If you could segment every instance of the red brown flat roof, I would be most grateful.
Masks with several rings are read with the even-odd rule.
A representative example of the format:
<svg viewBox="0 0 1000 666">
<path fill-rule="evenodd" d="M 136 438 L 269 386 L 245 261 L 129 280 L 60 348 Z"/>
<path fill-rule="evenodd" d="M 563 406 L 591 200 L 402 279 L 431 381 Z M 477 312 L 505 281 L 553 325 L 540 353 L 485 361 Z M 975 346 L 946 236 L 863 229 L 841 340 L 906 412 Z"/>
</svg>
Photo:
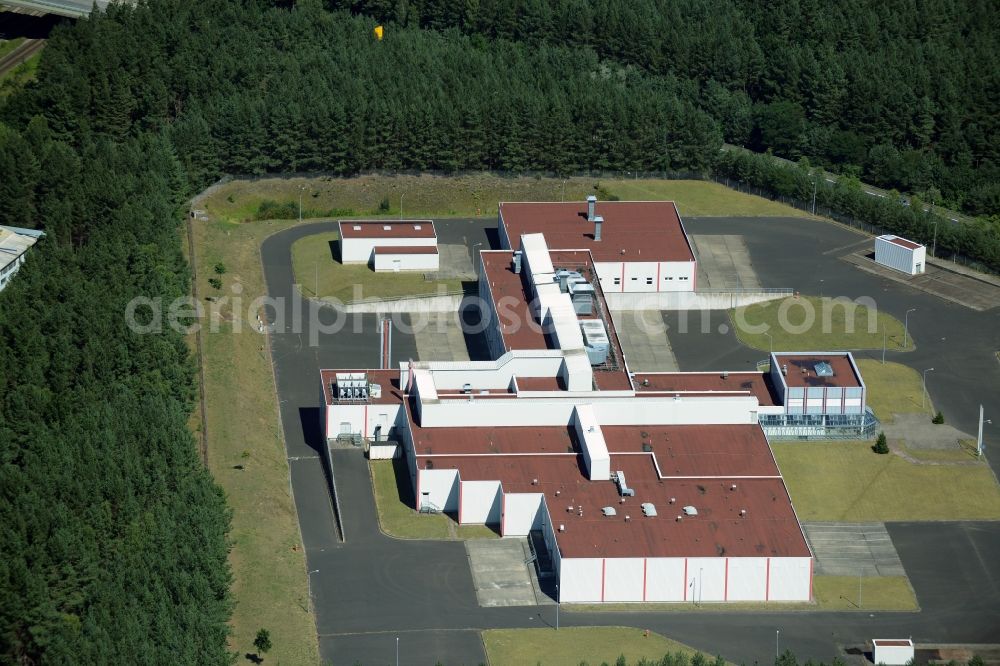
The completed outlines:
<svg viewBox="0 0 1000 666">
<path fill-rule="evenodd" d="M 391 255 L 392 254 L 438 254 L 438 248 L 435 246 L 375 246 L 374 249 L 375 254 Z"/>
<path fill-rule="evenodd" d="M 342 238 L 436 238 L 436 233 L 433 222 L 429 220 L 383 220 L 340 220 L 339 225 Z"/>
<path fill-rule="evenodd" d="M 847 354 L 826 355 L 806 354 L 788 354 L 782 353 L 775 355 L 779 363 L 787 366 L 785 381 L 789 387 L 861 387 L 860 378 L 856 375 Z M 821 362 L 826 362 L 830 364 L 835 374 L 831 377 L 825 377 L 816 375 L 815 366 Z"/>
<path fill-rule="evenodd" d="M 532 316 L 525 294 L 525 286 L 522 280 L 523 274 L 514 274 L 512 265 L 513 252 L 503 251 L 484 251 L 480 253 L 482 259 L 485 278 L 490 291 L 501 334 L 507 350 L 549 349 L 549 345 L 547 339 L 540 326 Z"/>
<path fill-rule="evenodd" d="M 587 220 L 587 202 L 502 202 L 498 208 L 508 237 L 514 249 L 518 248 L 520 235 L 531 233 L 543 233 L 550 249 L 589 249 L 596 262 L 645 261 L 695 261 L 684 229 L 673 202 L 656 201 L 652 202 L 597 202 L 595 214 L 604 217 L 601 241 L 594 241 L 594 223 Z"/>
<path fill-rule="evenodd" d="M 518 391 L 562 391 L 566 388 L 563 382 L 558 376 L 552 377 L 529 377 L 515 376 Z"/>
<path fill-rule="evenodd" d="M 530 427 L 524 426 L 450 427 L 424 427 L 412 422 L 411 431 L 416 456 L 434 455 L 526 454 L 543 453 L 574 454 L 574 440 L 569 427 L 563 426 Z"/>
<path fill-rule="evenodd" d="M 659 480 L 650 455 L 612 455 L 611 468 L 623 471 L 628 484 L 636 493 L 622 504 L 614 482 L 587 480 L 579 456 L 507 456 L 418 458 L 418 466 L 424 469 L 429 461 L 434 469 L 456 468 L 463 480 L 499 480 L 505 492 L 544 494 L 553 525 L 563 525 L 566 530 L 555 532 L 562 557 L 810 557 L 810 553 L 795 516 L 782 479 L 725 479 Z M 699 515 L 676 520 L 685 505 L 696 506 Z M 658 516 L 644 517 L 640 503 L 654 503 Z M 600 509 L 608 505 L 616 508 L 617 516 L 604 517 Z"/>
<path fill-rule="evenodd" d="M 739 425 L 601 426 L 609 453 L 643 453 L 643 444 L 647 444 L 654 454 L 662 475 L 666 477 L 679 476 L 703 477 L 712 476 L 780 476 L 779 472 L 762 429 L 758 424 Z"/>
<path fill-rule="evenodd" d="M 641 394 L 652 392 L 696 392 L 709 395 L 714 391 L 737 392 L 748 392 L 756 396 L 760 405 L 771 406 L 777 405 L 776 396 L 769 374 L 757 372 L 729 372 L 725 378 L 721 372 L 715 373 L 689 372 L 685 373 L 637 373 L 632 377 L 636 391 Z"/>
<path fill-rule="evenodd" d="M 884 240 L 908 249 L 916 249 L 922 246 L 921 245 L 907 239 L 896 236 L 888 235 L 882 237 Z"/>
</svg>

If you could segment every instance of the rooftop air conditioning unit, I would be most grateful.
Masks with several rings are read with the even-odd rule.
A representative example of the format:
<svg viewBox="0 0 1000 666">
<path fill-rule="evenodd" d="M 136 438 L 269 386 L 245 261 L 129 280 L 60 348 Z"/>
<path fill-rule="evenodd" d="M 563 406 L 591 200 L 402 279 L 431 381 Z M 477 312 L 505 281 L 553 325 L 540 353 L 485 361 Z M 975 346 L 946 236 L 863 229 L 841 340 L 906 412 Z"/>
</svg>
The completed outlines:
<svg viewBox="0 0 1000 666">
<path fill-rule="evenodd" d="M 651 503 L 642 503 L 641 506 L 644 515 L 648 517 L 656 517 L 657 513 L 655 506 Z"/>
<path fill-rule="evenodd" d="M 695 506 L 688 505 L 683 507 L 683 511 L 685 515 L 690 516 L 695 516 L 699 514 Z"/>
<path fill-rule="evenodd" d="M 611 506 L 606 506 L 601 509 L 603 516 L 615 516 L 617 513 L 615 508 Z"/>
</svg>

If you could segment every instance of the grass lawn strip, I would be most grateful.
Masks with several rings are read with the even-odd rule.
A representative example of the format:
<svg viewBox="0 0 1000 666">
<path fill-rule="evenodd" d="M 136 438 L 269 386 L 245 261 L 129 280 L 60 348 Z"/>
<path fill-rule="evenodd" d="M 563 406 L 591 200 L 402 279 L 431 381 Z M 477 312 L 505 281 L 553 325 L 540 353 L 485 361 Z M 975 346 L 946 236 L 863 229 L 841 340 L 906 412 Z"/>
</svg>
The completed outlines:
<svg viewBox="0 0 1000 666">
<path fill-rule="evenodd" d="M 240 655 L 253 651 L 254 636 L 259 628 L 269 629 L 274 645 L 267 658 L 278 663 L 319 663 L 318 642 L 308 594 L 305 561 L 294 503 L 290 494 L 288 466 L 275 395 L 274 382 L 264 337 L 251 326 L 246 308 L 253 299 L 265 292 L 258 248 L 264 237 L 286 225 L 267 223 L 236 225 L 220 222 L 194 222 L 200 296 L 235 296 L 233 285 L 241 285 L 242 312 L 228 306 L 220 308 L 218 332 L 212 333 L 206 320 L 202 331 L 205 359 L 209 467 L 217 482 L 224 488 L 232 515 L 230 562 L 234 578 L 231 590 L 236 603 L 232 619 L 230 647 Z M 224 287 L 218 291 L 207 284 L 208 277 L 220 277 Z M 213 272 L 217 261 L 228 269 L 221 277 Z M 236 332 L 237 321 L 242 323 L 242 332 Z"/>
<path fill-rule="evenodd" d="M 765 198 L 742 193 L 711 181 L 669 180 L 651 179 L 625 180 L 608 181 L 605 186 L 608 191 L 623 200 L 672 200 L 676 202 L 682 218 L 704 216 L 729 217 L 798 217 L 818 219 L 801 210 Z"/>
<path fill-rule="evenodd" d="M 26 40 L 23 36 L 10 39 L 0 39 L 0 59 L 1 59 L 14 50 L 22 43 Z"/>
<path fill-rule="evenodd" d="M 659 660 L 666 654 L 680 652 L 689 656 L 697 654 L 697 650 L 656 633 L 628 627 L 565 627 L 557 631 L 553 629 L 494 629 L 481 632 L 490 666 L 519 666 L 539 664 L 543 666 L 578 666 L 584 662 L 596 666 L 603 663 L 613 664 L 622 654 L 629 664 L 636 664 L 640 659 Z M 715 664 L 715 659 L 707 654 L 707 664 Z M 720 660 L 718 666 L 724 666 L 727 662 Z"/>
<path fill-rule="evenodd" d="M 413 493 L 405 459 L 399 458 L 391 461 L 375 460 L 370 463 L 372 479 L 380 525 L 383 532 L 392 537 L 408 539 L 453 539 L 498 538 L 498 534 L 491 528 L 481 525 L 458 525 L 454 518 L 445 514 L 419 514 L 413 507 Z"/>
<path fill-rule="evenodd" d="M 410 296 L 422 296 L 462 291 L 463 285 L 461 279 L 427 280 L 422 272 L 409 271 L 401 272 L 375 272 L 367 265 L 343 264 L 332 255 L 331 244 L 339 240 L 338 232 L 326 232 L 305 237 L 298 240 L 292 245 L 292 260 L 294 279 L 304 294 L 309 297 L 335 298 L 345 303 L 370 298 L 394 298 Z"/>
<path fill-rule="evenodd" d="M 868 391 L 867 402 L 881 422 L 892 423 L 894 414 L 928 413 L 928 408 L 923 402 L 923 387 L 920 372 L 902 364 L 889 362 L 884 364 L 877 360 L 862 359 L 857 362 Z"/>
<path fill-rule="evenodd" d="M 896 455 L 879 455 L 871 451 L 871 442 L 853 441 L 831 442 L 773 442 L 771 446 L 800 520 L 863 522 L 936 520 L 1000 520 L 1000 489 L 988 465 L 924 465 L 911 463 Z"/>
<path fill-rule="evenodd" d="M 777 352 L 882 349 L 884 330 L 886 349 L 903 352 L 904 328 L 902 322 L 885 312 L 877 312 L 872 322 L 874 326 L 869 328 L 870 310 L 863 305 L 855 305 L 848 300 L 849 307 L 840 301 L 827 297 L 792 296 L 782 300 L 765 302 L 730 310 L 730 317 L 738 339 L 746 346 L 766 352 L 772 349 Z M 910 330 L 905 350 L 913 350 L 913 338 Z"/>
<path fill-rule="evenodd" d="M 455 177 L 420 175 L 299 178 L 266 178 L 252 181 L 236 180 L 217 187 L 198 204 L 216 218 L 237 222 L 254 219 L 261 203 L 266 200 L 298 205 L 300 188 L 305 186 L 302 202 L 304 217 L 335 219 L 343 217 L 401 217 L 400 196 L 402 196 L 402 217 L 495 217 L 499 201 L 576 201 L 582 204 L 588 194 L 616 196 L 623 200 L 675 200 L 682 217 L 697 216 L 763 216 L 810 217 L 798 209 L 730 189 L 713 182 L 685 180 L 613 180 L 583 177 L 566 178 L 504 177 L 484 173 Z M 388 202 L 389 210 L 379 210 L 383 200 Z"/>
</svg>

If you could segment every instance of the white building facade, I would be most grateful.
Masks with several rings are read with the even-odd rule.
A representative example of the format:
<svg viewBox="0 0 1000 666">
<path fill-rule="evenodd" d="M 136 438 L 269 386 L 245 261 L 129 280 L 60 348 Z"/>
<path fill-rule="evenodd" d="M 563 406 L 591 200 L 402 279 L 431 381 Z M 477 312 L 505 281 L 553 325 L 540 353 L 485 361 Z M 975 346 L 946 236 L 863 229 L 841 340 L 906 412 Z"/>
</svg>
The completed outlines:
<svg viewBox="0 0 1000 666">
<path fill-rule="evenodd" d="M 877 237 L 875 241 L 875 261 L 879 264 L 910 275 L 918 275 L 924 273 L 926 269 L 926 247 L 922 245 L 901 237 L 889 234 Z"/>
</svg>

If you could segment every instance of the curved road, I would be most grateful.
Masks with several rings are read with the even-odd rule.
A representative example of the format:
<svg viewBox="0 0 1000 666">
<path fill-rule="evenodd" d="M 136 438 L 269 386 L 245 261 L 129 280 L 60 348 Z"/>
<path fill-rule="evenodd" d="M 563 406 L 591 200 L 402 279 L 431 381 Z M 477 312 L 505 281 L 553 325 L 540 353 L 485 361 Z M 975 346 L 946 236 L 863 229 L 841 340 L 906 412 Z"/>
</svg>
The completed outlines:
<svg viewBox="0 0 1000 666">
<path fill-rule="evenodd" d="M 333 459 L 347 542 L 339 542 L 319 452 L 323 444 L 318 428 L 319 367 L 375 367 L 379 357 L 374 316 L 339 316 L 345 327 L 309 345 L 310 333 L 337 318 L 332 311 L 319 315 L 311 303 L 302 301 L 292 284 L 289 247 L 299 237 L 335 229 L 334 223 L 318 223 L 279 232 L 262 243 L 261 253 L 269 295 L 283 299 L 274 316 L 285 321 L 270 337 L 293 489 L 306 551 L 322 658 L 335 663 L 392 663 L 398 637 L 402 664 L 477 664 L 485 660 L 478 632 L 486 628 L 553 626 L 554 607 L 479 608 L 464 548 L 460 542 L 393 540 L 379 532 L 366 462 L 358 450 L 338 450 Z M 781 648 L 794 650 L 798 657 L 831 660 L 841 648 L 877 636 L 910 636 L 921 642 L 994 642 L 1000 622 L 1000 575 L 993 563 L 1000 561 L 1000 523 L 913 523 L 888 526 L 923 609 L 921 613 L 813 612 L 771 612 L 561 613 L 562 626 L 627 625 L 654 630 L 735 662 L 764 663 L 773 660 L 776 629 L 780 629 Z M 750 223 L 763 232 L 746 238 L 763 286 L 790 286 L 815 294 L 820 275 L 827 286 L 854 298 L 857 289 L 877 292 L 878 303 L 894 314 L 916 305 L 923 317 L 911 318 L 920 348 L 896 359 L 922 369 L 926 362 L 938 365 L 937 375 L 928 379 L 932 397 L 959 427 L 970 429 L 973 395 L 1000 407 L 1000 367 L 985 352 L 998 347 L 998 311 L 977 313 L 861 272 L 819 250 L 851 244 L 859 237 L 838 227 L 799 220 L 700 220 L 689 221 L 689 233 L 748 233 Z M 670 338 L 685 368 L 734 368 L 759 355 L 712 335 L 689 336 L 678 341 Z M 441 235 L 481 235 L 486 223 L 439 222 Z M 416 355 L 412 338 L 394 331 L 394 360 Z"/>
</svg>

